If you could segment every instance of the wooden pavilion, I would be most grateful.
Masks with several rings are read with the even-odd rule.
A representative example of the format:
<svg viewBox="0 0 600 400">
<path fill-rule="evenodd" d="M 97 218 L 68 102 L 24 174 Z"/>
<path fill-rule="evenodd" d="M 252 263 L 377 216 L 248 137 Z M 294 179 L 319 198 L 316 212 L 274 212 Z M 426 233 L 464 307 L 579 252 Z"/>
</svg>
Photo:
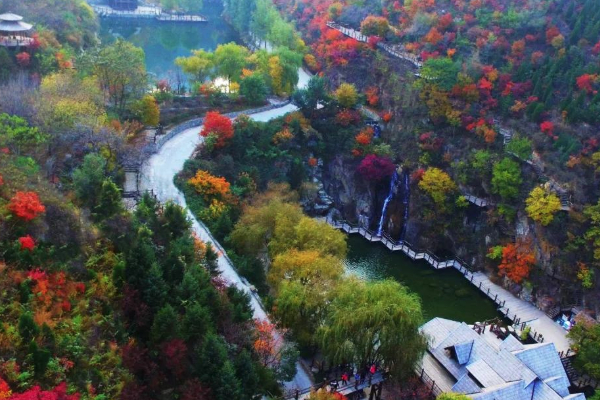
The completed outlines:
<svg viewBox="0 0 600 400">
<path fill-rule="evenodd" d="M 28 35 L 32 28 L 32 25 L 22 21 L 23 17 L 12 13 L 0 14 L 0 45 L 6 47 L 10 47 L 14 48 L 19 47 L 25 47 L 29 46 L 33 43 L 33 39 Z"/>
</svg>

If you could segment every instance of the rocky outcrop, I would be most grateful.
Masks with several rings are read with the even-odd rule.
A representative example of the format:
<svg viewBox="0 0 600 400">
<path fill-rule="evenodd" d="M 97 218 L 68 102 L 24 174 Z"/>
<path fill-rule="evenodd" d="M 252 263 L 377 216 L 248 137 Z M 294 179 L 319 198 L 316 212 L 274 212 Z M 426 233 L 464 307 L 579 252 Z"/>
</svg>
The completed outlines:
<svg viewBox="0 0 600 400">
<path fill-rule="evenodd" d="M 354 223 L 362 222 L 363 226 L 366 221 L 372 222 L 379 212 L 376 208 L 377 206 L 377 193 L 358 176 L 357 176 L 355 163 L 345 161 L 343 157 L 338 156 L 325 166 L 323 177 L 324 190 L 333 198 L 336 209 L 342 214 L 344 218 Z"/>
</svg>

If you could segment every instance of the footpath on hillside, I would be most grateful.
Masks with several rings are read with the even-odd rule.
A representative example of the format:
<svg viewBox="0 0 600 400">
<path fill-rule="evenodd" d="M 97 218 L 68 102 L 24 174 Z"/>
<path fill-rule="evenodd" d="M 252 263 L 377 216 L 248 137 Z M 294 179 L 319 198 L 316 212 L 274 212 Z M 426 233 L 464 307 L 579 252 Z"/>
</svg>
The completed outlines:
<svg viewBox="0 0 600 400">
<path fill-rule="evenodd" d="M 160 148 L 143 165 L 140 178 L 140 192 L 151 191 L 162 203 L 171 200 L 180 205 L 187 208 L 184 196 L 177 188 L 173 181 L 176 174 L 183 169 L 184 162 L 191 157 L 195 149 L 202 139 L 199 134 L 200 126 L 193 126 L 171 135 L 161 143 Z M 242 280 L 223 248 L 202 222 L 197 220 L 193 214 L 188 210 L 188 214 L 192 223 L 192 228 L 201 240 L 212 243 L 219 253 L 218 266 L 222 277 L 241 290 L 250 295 L 254 319 L 270 320 L 259 298 Z M 286 389 L 290 390 L 307 388 L 313 385 L 312 377 L 302 364 L 298 361 L 296 375 L 292 381 L 285 383 Z M 261 121 L 267 121 L 295 110 L 294 106 L 288 104 L 281 107 L 275 108 L 250 116 L 254 119 Z"/>
</svg>

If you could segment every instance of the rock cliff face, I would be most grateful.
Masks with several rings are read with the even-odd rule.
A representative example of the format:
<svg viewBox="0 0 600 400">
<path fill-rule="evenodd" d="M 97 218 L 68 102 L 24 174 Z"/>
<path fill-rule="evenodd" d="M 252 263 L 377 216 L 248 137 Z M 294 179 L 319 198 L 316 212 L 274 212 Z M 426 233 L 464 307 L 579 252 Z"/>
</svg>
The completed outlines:
<svg viewBox="0 0 600 400">
<path fill-rule="evenodd" d="M 340 212 L 342 217 L 353 223 L 359 223 L 363 224 L 367 221 L 373 221 L 376 217 L 378 212 L 377 207 L 377 196 L 374 190 L 363 182 L 357 174 L 356 170 L 357 166 L 356 163 L 346 162 L 343 157 L 338 156 L 326 166 L 323 176 L 323 182 L 325 191 L 333 198 L 335 207 Z"/>
<path fill-rule="evenodd" d="M 358 163 L 341 157 L 337 157 L 326 166 L 323 175 L 324 190 L 334 199 L 334 207 L 342 218 L 370 229 L 376 231 L 380 218 L 384 201 L 389 192 L 389 181 L 385 180 L 379 183 L 366 182 L 356 171 Z M 399 237 L 403 225 L 404 207 L 400 200 L 401 184 L 394 187 L 394 196 L 388 207 L 385 220 L 384 231 L 395 237 Z"/>
<path fill-rule="evenodd" d="M 513 223 L 500 222 L 490 218 L 487 208 L 470 205 L 463 216 L 458 216 L 441 231 L 436 231 L 434 223 L 423 220 L 421 206 L 424 200 L 420 191 L 412 184 L 409 202 L 410 206 L 406 226 L 405 240 L 415 247 L 432 251 L 442 258 L 455 253 L 478 270 L 488 269 L 492 277 L 496 277 L 496 282 L 520 297 L 532 302 L 545 310 L 555 307 L 559 303 L 582 303 L 591 308 L 599 308 L 600 300 L 591 298 L 573 290 L 573 285 L 569 283 L 567 270 L 573 266 L 557 260 L 558 250 L 556 235 L 547 228 L 533 224 L 521 210 L 517 213 L 517 217 Z M 337 157 L 323 166 L 322 182 L 324 191 L 333 199 L 333 205 L 339 217 L 376 231 L 381 214 L 382 205 L 389 191 L 389 180 L 376 184 L 367 182 L 356 172 L 357 162 L 352 158 Z M 536 267 L 530 277 L 530 284 L 522 286 L 497 276 L 497 270 L 486 257 L 490 247 L 500 243 L 505 244 L 515 240 L 529 242 L 536 257 Z M 404 208 L 402 202 L 401 185 L 398 185 L 393 199 L 388 206 L 384 227 L 385 232 L 398 240 L 404 223 Z"/>
<path fill-rule="evenodd" d="M 384 231 L 399 240 L 406 219 L 406 225 L 404 239 L 416 246 L 444 254 L 455 253 L 472 263 L 482 265 L 488 244 L 495 235 L 492 229 L 487 226 L 485 212 L 475 206 L 462 221 L 462 224 L 455 225 L 441 234 L 432 235 L 427 223 L 419 219 L 421 196 L 414 186 L 410 192 L 408 212 L 405 216 L 403 197 L 407 189 L 400 183 L 394 189 L 394 196 L 388 207 L 384 224 Z M 324 189 L 334 202 L 334 206 L 340 217 L 356 224 L 376 230 L 381 216 L 382 206 L 389 191 L 389 184 L 387 180 L 378 184 L 365 182 L 356 171 L 356 162 L 342 157 L 337 157 L 324 166 L 323 179 Z"/>
</svg>

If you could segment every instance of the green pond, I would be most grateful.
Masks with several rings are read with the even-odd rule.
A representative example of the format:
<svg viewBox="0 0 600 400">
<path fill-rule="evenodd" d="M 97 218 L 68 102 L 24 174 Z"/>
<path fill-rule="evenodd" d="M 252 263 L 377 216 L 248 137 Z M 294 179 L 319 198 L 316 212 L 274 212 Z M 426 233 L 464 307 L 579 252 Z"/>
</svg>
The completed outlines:
<svg viewBox="0 0 600 400">
<path fill-rule="evenodd" d="M 220 44 L 232 42 L 240 42 L 239 36 L 233 28 L 225 22 L 221 15 L 223 10 L 221 2 L 205 2 L 202 14 L 208 17 L 208 22 L 203 23 L 167 22 L 160 22 L 150 19 L 102 18 L 100 37 L 103 42 L 110 42 L 120 37 L 145 50 L 147 71 L 159 79 L 168 79 L 174 87 L 178 79 L 185 83 L 185 77 L 178 73 L 179 68 L 175 67 L 174 61 L 177 57 L 190 55 L 190 51 L 194 49 L 204 49 L 211 52 Z"/>
<path fill-rule="evenodd" d="M 392 278 L 402 283 L 421 297 L 426 321 L 435 317 L 441 317 L 471 323 L 491 319 L 499 316 L 494 303 L 463 277 L 461 273 L 453 268 L 436 270 L 424 261 L 413 261 L 401 252 L 391 252 L 383 245 L 379 243 L 370 243 L 360 236 L 351 234 L 348 238 L 348 256 L 345 263 L 347 271 L 369 280 L 378 280 L 388 278 Z"/>
</svg>

